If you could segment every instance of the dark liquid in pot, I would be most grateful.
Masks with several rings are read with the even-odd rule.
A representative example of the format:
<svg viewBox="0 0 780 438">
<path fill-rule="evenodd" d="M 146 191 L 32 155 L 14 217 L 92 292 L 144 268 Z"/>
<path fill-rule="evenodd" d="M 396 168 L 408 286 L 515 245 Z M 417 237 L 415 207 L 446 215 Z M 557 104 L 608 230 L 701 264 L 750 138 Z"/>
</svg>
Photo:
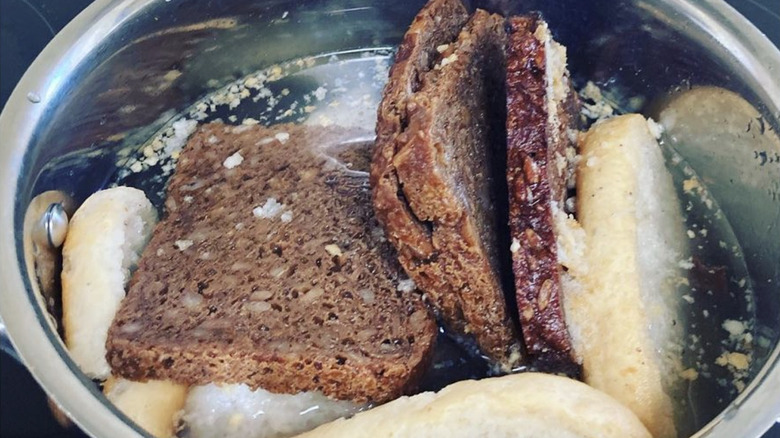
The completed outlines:
<svg viewBox="0 0 780 438">
<path fill-rule="evenodd" d="M 83 155 L 67 157 L 50 164 L 42 175 L 44 179 L 84 169 L 96 160 L 105 165 L 107 159 L 116 159 L 117 168 L 102 186 L 126 185 L 141 188 L 158 208 L 162 208 L 166 183 L 175 163 L 175 156 L 186 138 L 185 132 L 194 128 L 196 118 L 199 123 L 218 120 L 235 125 L 257 123 L 268 125 L 280 123 L 332 124 L 359 127 L 373 133 L 377 108 L 393 54 L 391 50 L 382 48 L 346 52 L 296 60 L 255 73 L 208 95 L 181 114 L 171 115 L 165 126 L 140 147 L 134 146 L 110 156 Z M 673 323 L 682 325 L 684 336 L 680 343 L 682 358 L 679 371 L 685 377 L 673 396 L 684 407 L 679 414 L 679 430 L 683 433 L 696 431 L 713 418 L 729 404 L 758 371 L 751 358 L 754 347 L 764 342 L 759 333 L 754 333 L 754 304 L 751 285 L 741 250 L 727 219 L 707 191 L 705 182 L 700 180 L 682 158 L 662 142 L 665 157 L 679 195 L 689 241 L 691 260 L 685 268 L 688 274 L 680 288 L 679 319 Z M 433 364 L 422 381 L 420 390 L 437 390 L 455 381 L 492 375 L 492 368 L 471 343 L 448 335 L 442 327 Z M 742 369 L 738 361 L 743 356 L 748 359 L 748 368 Z M 371 141 L 370 135 L 353 141 Z M 45 187 L 47 181 L 38 181 Z"/>
</svg>

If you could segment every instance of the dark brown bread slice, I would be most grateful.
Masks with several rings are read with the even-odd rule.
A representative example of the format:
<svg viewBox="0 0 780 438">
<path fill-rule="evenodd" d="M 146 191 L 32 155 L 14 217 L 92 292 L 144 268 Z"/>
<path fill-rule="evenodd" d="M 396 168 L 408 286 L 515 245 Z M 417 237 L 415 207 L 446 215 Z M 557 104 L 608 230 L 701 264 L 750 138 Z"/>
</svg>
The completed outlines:
<svg viewBox="0 0 780 438">
<path fill-rule="evenodd" d="M 558 260 L 553 206 L 563 213 L 567 190 L 567 179 L 571 178 L 573 149 L 568 130 L 575 128 L 576 114 L 571 108 L 576 105 L 576 95 L 571 91 L 565 67 L 555 69 L 549 57 L 556 56 L 565 64 L 565 57 L 561 60 L 560 46 L 553 42 L 545 23 L 536 15 L 509 18 L 509 40 L 507 48 L 507 177 L 509 191 L 509 222 L 513 243 L 512 248 L 517 304 L 526 348 L 539 367 L 546 370 L 579 375 L 580 367 L 574 354 L 563 311 L 561 276 L 561 266 Z M 555 85 L 549 84 L 548 76 L 557 76 Z"/>
<path fill-rule="evenodd" d="M 203 126 L 186 145 L 169 186 L 165 218 L 159 223 L 132 279 L 130 289 L 112 325 L 107 344 L 107 357 L 115 373 L 132 380 L 167 379 L 187 384 L 242 383 L 280 393 L 319 390 L 332 397 L 357 401 L 384 402 L 411 391 L 428 364 L 438 327 L 418 294 L 399 290 L 400 267 L 372 212 L 367 174 L 371 145 L 344 143 L 356 134 L 348 129 L 281 125 L 270 128 L 212 124 Z M 229 170 L 224 161 L 238 151 L 244 160 Z M 274 213 L 269 197 L 284 205 Z"/>
<path fill-rule="evenodd" d="M 453 42 L 468 19 L 468 13 L 461 0 L 431 0 L 417 14 L 398 49 L 378 111 L 378 120 L 376 130 L 377 137 L 371 169 L 371 184 L 373 191 L 373 204 L 378 219 L 385 227 L 389 239 L 397 249 L 402 259 L 426 259 L 432 257 L 435 251 L 430 241 L 430 232 L 423 222 L 419 221 L 410 210 L 403 197 L 395 168 L 392 162 L 394 156 L 403 143 L 398 141 L 398 137 L 408 125 L 407 101 L 411 95 L 420 89 L 423 76 L 433 68 L 440 55 L 437 49 Z"/>
<path fill-rule="evenodd" d="M 508 236 L 501 240 L 499 230 L 506 227 L 506 217 L 500 213 L 501 196 L 506 196 L 503 168 L 494 164 L 504 162 L 503 103 L 505 34 L 503 18 L 478 9 L 461 31 L 456 42 L 438 49 L 442 51 L 435 67 L 419 78 L 419 89 L 407 98 L 404 118 L 408 123 L 393 140 L 378 138 L 377 150 L 393 151 L 392 160 L 374 158 L 373 174 L 393 174 L 398 180 L 388 184 L 380 179 L 374 187 L 374 206 L 379 211 L 387 210 L 390 197 L 408 217 L 377 214 L 398 248 L 401 263 L 420 289 L 425 292 L 447 325 L 460 333 L 473 335 L 483 353 L 507 367 L 514 365 L 520 358 L 520 349 L 506 305 L 501 275 L 509 268 L 502 265 L 501 254 L 508 254 Z M 424 225 L 419 236 L 406 232 L 418 224 Z M 383 132 L 381 112 L 379 132 Z"/>
</svg>

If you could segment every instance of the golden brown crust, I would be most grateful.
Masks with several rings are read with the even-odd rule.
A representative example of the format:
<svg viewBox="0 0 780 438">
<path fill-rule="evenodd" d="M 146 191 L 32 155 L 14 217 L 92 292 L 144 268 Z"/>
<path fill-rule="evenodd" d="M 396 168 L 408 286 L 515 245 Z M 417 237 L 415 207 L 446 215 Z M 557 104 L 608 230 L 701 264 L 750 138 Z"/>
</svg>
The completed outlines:
<svg viewBox="0 0 780 438">
<path fill-rule="evenodd" d="M 545 44 L 535 33 L 541 22 L 541 18 L 530 16 L 509 18 L 509 41 L 507 49 L 507 176 L 509 191 L 509 221 L 513 244 L 513 267 L 519 316 L 526 347 L 540 368 L 552 371 L 565 372 L 576 375 L 580 374 L 580 366 L 575 358 L 561 303 L 561 267 L 558 260 L 555 230 L 553 224 L 553 205 L 563 211 L 566 194 L 567 164 L 559 166 L 557 160 L 567 157 L 566 148 L 571 146 L 566 130 L 572 119 L 567 112 L 570 101 L 559 102 L 556 119 L 547 118 L 550 111 Z"/>
<path fill-rule="evenodd" d="M 478 10 L 459 34 L 457 41 L 443 48 L 436 66 L 414 82 L 420 87 L 407 97 L 404 110 L 406 125 L 395 125 L 395 136 L 385 136 L 386 118 L 380 108 L 377 148 L 372 167 L 374 175 L 392 175 L 393 179 L 374 178 L 374 206 L 393 243 L 397 246 L 401 263 L 420 289 L 425 292 L 447 325 L 460 333 L 473 335 L 484 354 L 506 366 L 519 358 L 519 347 L 506 306 L 501 280 L 500 244 L 494 231 L 503 220 L 496 207 L 497 185 L 503 185 L 503 174 L 493 179 L 493 157 L 504 141 L 495 142 L 491 104 L 503 90 L 503 49 L 505 38 L 503 17 Z M 393 93 L 401 83 L 388 85 L 381 109 L 394 98 Z M 391 76 L 391 82 L 405 79 Z M 408 233 L 410 229 L 420 230 L 418 234 Z"/>
<path fill-rule="evenodd" d="M 168 190 L 166 217 L 158 226 L 141 259 L 127 296 L 109 332 L 108 359 L 115 373 L 131 380 L 165 379 L 186 384 L 239 383 L 283 393 L 318 390 L 333 398 L 382 403 L 411 391 L 430 362 L 437 326 L 418 294 L 398 291 L 400 270 L 393 249 L 384 238 L 372 213 L 365 168 L 342 169 L 321 151 L 339 157 L 341 162 L 368 163 L 369 145 L 342 144 L 356 133 L 343 128 L 278 125 L 272 128 L 212 124 L 202 127 L 184 148 Z M 257 214 L 252 210 L 265 204 L 274 197 L 288 215 L 281 212 Z M 238 151 L 244 160 L 234 168 L 227 168 L 223 161 Z"/>
</svg>

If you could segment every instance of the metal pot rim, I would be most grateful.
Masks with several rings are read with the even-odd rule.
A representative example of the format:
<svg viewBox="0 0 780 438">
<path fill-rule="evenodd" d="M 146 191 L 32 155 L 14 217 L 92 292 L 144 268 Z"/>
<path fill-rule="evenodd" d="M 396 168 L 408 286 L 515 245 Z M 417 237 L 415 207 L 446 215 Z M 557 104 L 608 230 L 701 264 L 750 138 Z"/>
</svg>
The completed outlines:
<svg viewBox="0 0 780 438">
<path fill-rule="evenodd" d="M 23 270 L 16 208 L 0 209 L 0 276 L 2 283 L 0 294 L 0 316 L 5 323 L 17 352 L 40 385 L 84 431 L 93 436 L 131 437 L 145 434 L 109 403 L 105 402 L 103 396 L 93 383 L 81 373 L 69 358 L 59 337 L 49 329 Z M 16 87 L 0 117 L 0 132 L 6 133 L 0 153 L 0 204 L 17 207 L 18 182 L 25 152 L 33 137 L 35 127 L 46 111 L 46 105 L 73 76 L 68 76 L 95 48 L 109 34 L 155 0 L 96 0 L 61 31 L 37 58 Z M 661 0 L 670 8 L 693 20 L 750 68 L 771 100 L 772 109 L 780 113 L 780 85 L 774 76 L 780 69 L 780 51 L 745 18 L 721 0 L 702 3 L 691 0 Z M 759 436 L 775 422 L 780 412 L 780 396 L 775 392 L 780 386 L 780 344 L 775 349 L 762 370 L 743 393 L 723 412 L 694 436 L 705 437 Z M 33 103 L 27 93 L 36 93 L 41 103 Z"/>
</svg>

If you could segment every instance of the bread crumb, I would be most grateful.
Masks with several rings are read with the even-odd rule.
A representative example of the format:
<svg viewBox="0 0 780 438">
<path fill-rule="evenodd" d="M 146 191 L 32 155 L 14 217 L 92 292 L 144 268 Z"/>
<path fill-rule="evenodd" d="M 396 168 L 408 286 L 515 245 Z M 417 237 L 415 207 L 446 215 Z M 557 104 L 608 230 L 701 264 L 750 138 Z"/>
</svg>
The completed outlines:
<svg viewBox="0 0 780 438">
<path fill-rule="evenodd" d="M 741 321 L 728 319 L 723 322 L 722 327 L 725 330 L 733 337 L 737 337 L 741 335 L 745 332 L 746 328 L 745 323 Z"/>
<path fill-rule="evenodd" d="M 699 374 L 696 370 L 692 368 L 690 368 L 683 370 L 680 374 L 681 378 L 689 381 L 693 381 L 697 379 Z"/>
<path fill-rule="evenodd" d="M 339 257 L 343 255 L 342 254 L 341 250 L 338 245 L 333 244 L 329 244 L 324 247 L 324 248 L 331 256 L 335 256 Z"/>
<path fill-rule="evenodd" d="M 689 230 L 686 231 L 687 236 L 691 239 L 695 238 L 695 232 L 689 229 Z"/>
<path fill-rule="evenodd" d="M 520 248 L 520 244 L 518 240 L 515 238 L 513 238 L 512 241 L 510 248 L 510 250 L 512 253 L 516 253 Z"/>
<path fill-rule="evenodd" d="M 728 365 L 733 367 L 737 370 L 747 370 L 749 366 L 749 360 L 746 354 L 735 352 L 724 352 L 721 356 L 717 358 L 715 364 L 722 366 L 726 366 Z"/>
<path fill-rule="evenodd" d="M 284 223 L 289 223 L 292 221 L 293 217 L 292 212 L 290 211 L 286 211 L 280 216 L 280 220 Z"/>
<path fill-rule="evenodd" d="M 439 64 L 437 64 L 433 69 L 438 70 L 442 68 L 451 63 L 455 62 L 457 59 L 457 55 L 456 53 L 452 53 L 452 54 L 442 59 Z"/>
<path fill-rule="evenodd" d="M 651 118 L 647 118 L 647 122 L 648 128 L 650 132 L 656 139 L 660 139 L 664 130 L 663 126 L 656 122 Z"/>
<path fill-rule="evenodd" d="M 398 282 L 397 289 L 398 291 L 407 293 L 412 292 L 416 289 L 416 285 L 412 279 L 405 279 Z"/>
<path fill-rule="evenodd" d="M 693 178 L 691 178 L 683 181 L 683 188 L 684 192 L 689 193 L 690 193 L 696 189 L 700 189 L 701 187 L 697 179 Z"/>
<path fill-rule="evenodd" d="M 225 167 L 228 169 L 232 169 L 236 167 L 242 163 L 244 159 L 240 152 L 236 152 L 224 160 L 223 165 Z"/>
<path fill-rule="evenodd" d="M 596 84 L 591 81 L 588 81 L 585 87 L 579 93 L 581 98 L 583 99 L 582 104 L 581 114 L 590 119 L 597 120 L 607 118 L 614 114 L 614 108 L 607 102 L 600 89 Z M 592 101 L 594 103 L 589 103 L 588 101 Z"/>
<path fill-rule="evenodd" d="M 442 53 L 446 51 L 449 47 L 449 44 L 444 44 L 437 46 L 436 49 L 438 53 Z"/>
<path fill-rule="evenodd" d="M 289 133 L 285 132 L 280 132 L 275 135 L 276 140 L 283 144 L 287 142 L 288 141 L 290 137 Z"/>
<path fill-rule="evenodd" d="M 191 240 L 176 240 L 174 244 L 180 251 L 184 251 L 192 246 L 195 243 Z"/>
<path fill-rule="evenodd" d="M 253 125 L 257 125 L 261 122 L 253 118 L 249 117 L 247 118 L 246 118 L 242 121 L 242 125 L 252 126 Z"/>
<path fill-rule="evenodd" d="M 264 205 L 259 207 L 254 208 L 252 212 L 255 217 L 262 219 L 272 219 L 277 216 L 283 211 L 285 206 L 277 201 L 275 198 L 268 198 Z"/>
<path fill-rule="evenodd" d="M 326 88 L 319 86 L 313 93 L 316 98 L 320 101 L 324 100 L 326 96 L 327 90 Z"/>
</svg>

